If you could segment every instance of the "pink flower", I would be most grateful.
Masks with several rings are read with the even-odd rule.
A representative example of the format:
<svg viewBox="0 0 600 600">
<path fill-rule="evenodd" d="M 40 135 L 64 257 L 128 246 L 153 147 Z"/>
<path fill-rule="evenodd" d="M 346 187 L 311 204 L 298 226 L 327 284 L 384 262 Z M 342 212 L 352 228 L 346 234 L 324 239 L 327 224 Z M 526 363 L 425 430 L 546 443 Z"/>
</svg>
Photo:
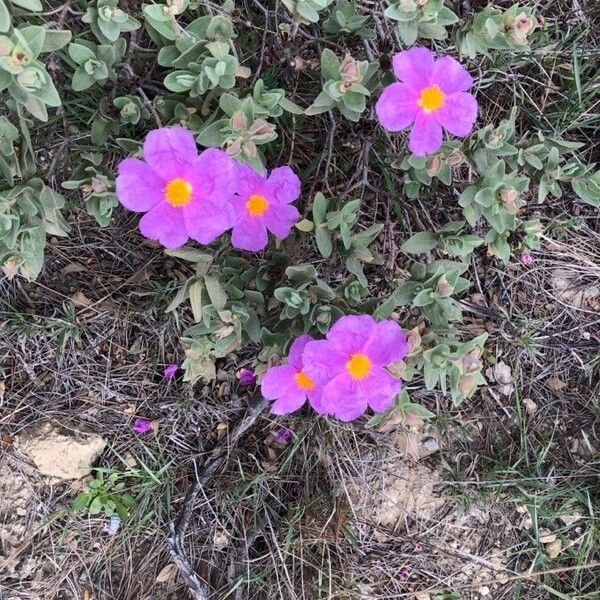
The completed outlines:
<svg viewBox="0 0 600 600">
<path fill-rule="evenodd" d="M 203 244 L 209 244 L 231 227 L 233 216 L 229 201 L 233 191 L 235 163 L 224 151 L 212 148 L 198 154 L 193 134 L 182 127 L 160 128 L 149 132 L 144 143 L 144 161 L 129 157 L 120 163 L 118 176 L 116 180 L 116 193 L 122 205 L 133 211 L 146 213 L 140 220 L 140 232 L 147 238 L 157 240 L 167 248 L 176 248 L 187 242 L 190 237 Z"/>
<path fill-rule="evenodd" d="M 237 194 L 232 201 L 235 215 L 232 234 L 232 243 L 234 247 L 250 251 L 258 251 L 266 247 L 268 240 L 267 229 L 279 238 L 283 240 L 300 217 L 298 210 L 289 204 L 300 196 L 300 180 L 290 167 L 280 167 L 273 170 L 269 176 L 258 174 L 251 166 L 239 164 L 236 172 Z"/>
<path fill-rule="evenodd" d="M 142 434 L 146 433 L 152 429 L 152 425 L 150 421 L 144 418 L 137 418 L 134 423 L 133 428 L 134 432 Z"/>
<path fill-rule="evenodd" d="M 333 415 L 343 421 L 351 421 L 362 415 L 369 406 L 376 412 L 383 412 L 389 408 L 402 387 L 402 382 L 391 376 L 385 367 L 395 361 L 402 359 L 408 352 L 407 338 L 398 324 L 391 320 L 387 320 L 377 323 L 370 315 L 341 317 L 327 333 L 326 340 L 307 342 L 302 355 L 302 360 L 306 374 L 316 386 L 322 386 L 321 407 L 328 413 Z"/>
<path fill-rule="evenodd" d="M 472 131 L 477 117 L 477 102 L 473 95 L 467 92 L 473 84 L 473 78 L 453 57 L 445 56 L 436 59 L 430 50 L 420 47 L 414 47 L 409 50 L 400 52 L 393 57 L 393 70 L 400 82 L 391 84 L 384 89 L 376 105 L 376 111 L 380 124 L 389 131 L 399 131 L 413 124 L 409 139 L 409 148 L 413 154 L 420 156 L 437 152 L 442 145 L 442 128 L 459 137 L 465 137 Z"/>
<path fill-rule="evenodd" d="M 172 379 L 175 375 L 179 368 L 177 364 L 169 364 L 164 370 L 164 377 L 167 379 Z"/>
<path fill-rule="evenodd" d="M 312 338 L 306 334 L 297 338 L 291 345 L 288 357 L 288 364 L 272 367 L 266 372 L 261 384 L 262 395 L 267 399 L 275 401 L 271 408 L 271 414 L 289 414 L 299 409 L 308 399 L 312 407 L 319 413 L 323 412 L 320 400 L 321 389 L 305 372 L 303 366 L 302 353 L 306 344 L 312 342 Z"/>
<path fill-rule="evenodd" d="M 241 384 L 247 386 L 254 385 L 256 378 L 255 374 L 253 370 L 248 368 L 243 368 L 239 370 L 238 377 Z"/>
</svg>

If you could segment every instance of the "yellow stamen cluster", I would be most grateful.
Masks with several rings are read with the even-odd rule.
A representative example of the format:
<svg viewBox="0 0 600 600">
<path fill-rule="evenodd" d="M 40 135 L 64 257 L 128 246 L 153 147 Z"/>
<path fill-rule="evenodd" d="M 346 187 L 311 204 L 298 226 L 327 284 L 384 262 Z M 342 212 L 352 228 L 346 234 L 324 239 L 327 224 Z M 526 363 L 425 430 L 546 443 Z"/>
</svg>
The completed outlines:
<svg viewBox="0 0 600 600">
<path fill-rule="evenodd" d="M 430 113 L 439 109 L 445 104 L 445 93 L 436 85 L 431 85 L 422 90 L 417 103 L 426 113 Z"/>
<path fill-rule="evenodd" d="M 165 189 L 165 198 L 173 207 L 181 207 L 187 205 L 192 199 L 192 191 L 193 193 L 192 185 L 187 181 L 181 178 L 175 178 L 168 183 Z"/>
</svg>

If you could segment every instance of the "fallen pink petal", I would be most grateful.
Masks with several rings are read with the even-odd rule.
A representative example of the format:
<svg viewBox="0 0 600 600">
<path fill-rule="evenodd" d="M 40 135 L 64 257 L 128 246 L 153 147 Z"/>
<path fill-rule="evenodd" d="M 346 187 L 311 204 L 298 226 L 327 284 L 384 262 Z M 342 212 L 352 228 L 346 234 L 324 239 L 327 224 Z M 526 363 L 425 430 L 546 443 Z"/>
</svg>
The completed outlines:
<svg viewBox="0 0 600 600">
<path fill-rule="evenodd" d="M 176 364 L 169 364 L 164 370 L 164 377 L 167 379 L 172 379 L 176 374 L 179 368 L 180 367 Z"/>
<path fill-rule="evenodd" d="M 521 261 L 524 265 L 529 266 L 534 262 L 534 260 L 532 256 L 529 252 L 523 252 L 521 255 Z"/>
<path fill-rule="evenodd" d="M 149 432 L 152 428 L 152 424 L 150 420 L 143 418 L 136 418 L 133 427 L 133 431 L 137 433 L 142 434 Z"/>
<path fill-rule="evenodd" d="M 283 443 L 287 443 L 291 441 L 293 434 L 289 428 L 285 427 L 280 427 L 282 428 L 277 429 L 274 435 L 275 439 L 279 442 Z"/>
<path fill-rule="evenodd" d="M 250 386 L 255 384 L 256 380 L 256 376 L 253 370 L 248 368 L 241 368 L 238 374 L 238 377 L 242 385 Z"/>
</svg>

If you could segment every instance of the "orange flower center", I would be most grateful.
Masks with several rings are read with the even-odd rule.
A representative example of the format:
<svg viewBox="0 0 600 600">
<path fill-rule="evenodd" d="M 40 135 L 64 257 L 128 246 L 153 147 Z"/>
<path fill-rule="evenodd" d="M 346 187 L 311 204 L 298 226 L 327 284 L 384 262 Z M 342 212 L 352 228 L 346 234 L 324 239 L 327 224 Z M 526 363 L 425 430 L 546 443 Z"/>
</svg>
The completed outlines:
<svg viewBox="0 0 600 600">
<path fill-rule="evenodd" d="M 436 85 L 432 85 L 422 90 L 417 104 L 427 113 L 435 111 L 441 108 L 445 102 L 445 93 Z"/>
<path fill-rule="evenodd" d="M 167 201 L 174 207 L 181 207 L 186 205 L 191 201 L 193 188 L 189 182 L 180 178 L 175 178 L 168 183 L 165 189 L 165 196 Z"/>
<path fill-rule="evenodd" d="M 347 369 L 352 378 L 360 380 L 368 376 L 371 371 L 372 367 L 371 361 L 367 355 L 359 353 L 353 354 L 346 364 Z"/>
<path fill-rule="evenodd" d="M 249 213 L 253 216 L 260 216 L 264 214 L 269 207 L 269 203 L 265 196 L 258 194 L 254 194 L 249 197 L 246 204 L 246 207 Z"/>
<path fill-rule="evenodd" d="M 304 390 L 312 390 L 315 386 L 314 382 L 302 371 L 298 371 L 294 376 L 294 378 L 298 387 Z"/>
</svg>

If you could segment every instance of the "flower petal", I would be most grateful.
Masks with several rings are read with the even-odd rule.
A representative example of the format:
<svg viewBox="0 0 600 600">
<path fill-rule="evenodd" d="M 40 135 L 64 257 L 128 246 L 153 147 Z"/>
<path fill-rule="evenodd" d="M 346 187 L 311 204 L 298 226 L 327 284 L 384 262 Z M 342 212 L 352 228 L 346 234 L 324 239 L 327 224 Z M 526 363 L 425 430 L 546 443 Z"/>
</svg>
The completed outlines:
<svg viewBox="0 0 600 600">
<path fill-rule="evenodd" d="M 181 209 L 174 207 L 166 201 L 162 201 L 154 207 L 141 218 L 139 225 L 140 230 L 142 234 L 149 239 L 158 240 L 161 244 L 167 248 L 176 248 L 182 246 L 189 238 L 185 225 Z"/>
<path fill-rule="evenodd" d="M 395 361 L 404 358 L 408 352 L 408 345 L 406 336 L 399 325 L 395 322 L 389 319 L 378 323 L 373 329 L 368 340 L 363 349 L 375 365 L 382 366 L 386 366 Z"/>
<path fill-rule="evenodd" d="M 194 197 L 193 201 L 181 208 L 187 230 L 190 237 L 202 244 L 209 244 L 226 231 L 231 228 L 234 220 L 233 211 L 230 203 L 225 200 L 219 202 L 205 198 L 200 198 Z"/>
<path fill-rule="evenodd" d="M 457 92 L 464 92 L 471 88 L 473 84 L 473 78 L 469 73 L 457 60 L 450 56 L 444 56 L 437 59 L 433 67 L 431 78 L 431 82 L 437 85 L 447 94 L 451 94 Z"/>
<path fill-rule="evenodd" d="M 408 50 L 400 52 L 394 55 L 392 60 L 393 64 L 393 71 L 398 79 L 418 91 L 430 84 L 432 70 L 434 65 L 434 56 L 432 52 L 426 48 L 422 47 L 414 47 Z"/>
<path fill-rule="evenodd" d="M 328 414 L 322 401 L 322 388 L 317 388 L 307 392 L 308 399 L 311 406 L 318 414 Z"/>
<path fill-rule="evenodd" d="M 138 212 L 146 212 L 163 200 L 165 183 L 146 163 L 134 158 L 126 158 L 119 164 L 119 173 L 116 179 L 116 193 L 121 204 L 130 210 Z"/>
<path fill-rule="evenodd" d="M 327 334 L 327 338 L 345 358 L 355 352 L 361 351 L 368 340 L 375 326 L 375 320 L 369 315 L 351 315 L 340 318 L 331 328 Z"/>
<path fill-rule="evenodd" d="M 200 198 L 211 200 L 218 203 L 222 203 L 231 199 L 235 192 L 237 170 L 235 161 L 223 151 L 215 148 L 210 148 L 205 150 L 198 156 L 194 158 L 185 176 L 192 186 L 196 195 Z"/>
<path fill-rule="evenodd" d="M 461 137 L 465 137 L 472 131 L 477 118 L 478 106 L 475 97 L 471 94 L 464 92 L 459 92 L 454 94 L 447 96 L 444 106 L 434 113 L 437 122 L 448 131 L 454 135 Z"/>
<path fill-rule="evenodd" d="M 181 127 L 166 127 L 153 130 L 148 133 L 144 143 L 144 158 L 151 168 L 162 177 L 167 180 L 182 176 L 186 169 L 191 166 L 198 154 L 195 139 L 191 132 Z"/>
<path fill-rule="evenodd" d="M 302 354 L 305 347 L 308 342 L 313 341 L 312 337 L 308 335 L 302 335 L 297 338 L 293 342 L 290 347 L 288 355 L 288 363 L 295 368 L 293 369 L 299 370 L 303 369 Z"/>
<path fill-rule="evenodd" d="M 248 164 L 235 162 L 235 192 L 239 195 L 243 202 L 244 206 L 248 197 L 253 194 L 264 194 L 265 188 L 265 178 L 258 173 L 250 166 Z"/>
<path fill-rule="evenodd" d="M 324 388 L 321 398 L 322 406 L 328 413 L 345 422 L 351 421 L 359 417 L 367 410 L 368 402 L 363 388 L 358 386 L 355 381 L 346 374 L 341 374 L 336 377 L 328 384 Z"/>
<path fill-rule="evenodd" d="M 437 152 L 442 147 L 442 128 L 433 115 L 419 111 L 417 115 L 416 119 L 409 137 L 409 148 L 414 155 L 419 156 Z"/>
<path fill-rule="evenodd" d="M 301 190 L 301 184 L 300 180 L 294 171 L 288 166 L 283 166 L 272 170 L 266 182 L 266 190 L 270 192 L 276 199 L 279 203 L 286 204 L 294 201 L 299 198 Z"/>
<path fill-rule="evenodd" d="M 261 382 L 261 392 L 266 399 L 275 400 L 288 392 L 291 388 L 298 389 L 295 384 L 294 377 L 296 370 L 290 365 L 281 365 L 272 367 L 266 372 Z"/>
<path fill-rule="evenodd" d="M 297 388 L 291 388 L 286 393 L 275 401 L 271 407 L 270 413 L 281 415 L 289 414 L 299 409 L 306 401 L 306 394 L 304 391 Z"/>
<path fill-rule="evenodd" d="M 323 386 L 338 374 L 344 370 L 347 357 L 343 354 L 328 340 L 320 340 L 316 341 L 311 341 L 307 343 L 302 354 L 303 371 L 319 386 Z"/>
<path fill-rule="evenodd" d="M 387 131 L 399 131 L 410 125 L 414 120 L 418 110 L 417 99 L 417 92 L 406 83 L 393 83 L 385 88 L 379 98 L 375 108 L 379 122 Z"/>
<path fill-rule="evenodd" d="M 270 207 L 264 216 L 264 222 L 267 228 L 279 239 L 285 239 L 289 234 L 294 224 L 300 219 L 300 214 L 296 207 L 291 205 L 283 204 Z"/>
<path fill-rule="evenodd" d="M 386 371 L 382 368 L 376 368 L 368 378 L 357 382 L 357 387 L 361 388 L 361 393 L 366 398 L 370 407 L 377 412 L 384 412 L 390 407 L 402 387 L 402 382 L 394 378 Z"/>
<path fill-rule="evenodd" d="M 232 245 L 236 248 L 256 252 L 262 250 L 267 246 L 268 240 L 267 229 L 262 219 L 259 217 L 241 216 L 233 226 L 232 237 Z"/>
</svg>

